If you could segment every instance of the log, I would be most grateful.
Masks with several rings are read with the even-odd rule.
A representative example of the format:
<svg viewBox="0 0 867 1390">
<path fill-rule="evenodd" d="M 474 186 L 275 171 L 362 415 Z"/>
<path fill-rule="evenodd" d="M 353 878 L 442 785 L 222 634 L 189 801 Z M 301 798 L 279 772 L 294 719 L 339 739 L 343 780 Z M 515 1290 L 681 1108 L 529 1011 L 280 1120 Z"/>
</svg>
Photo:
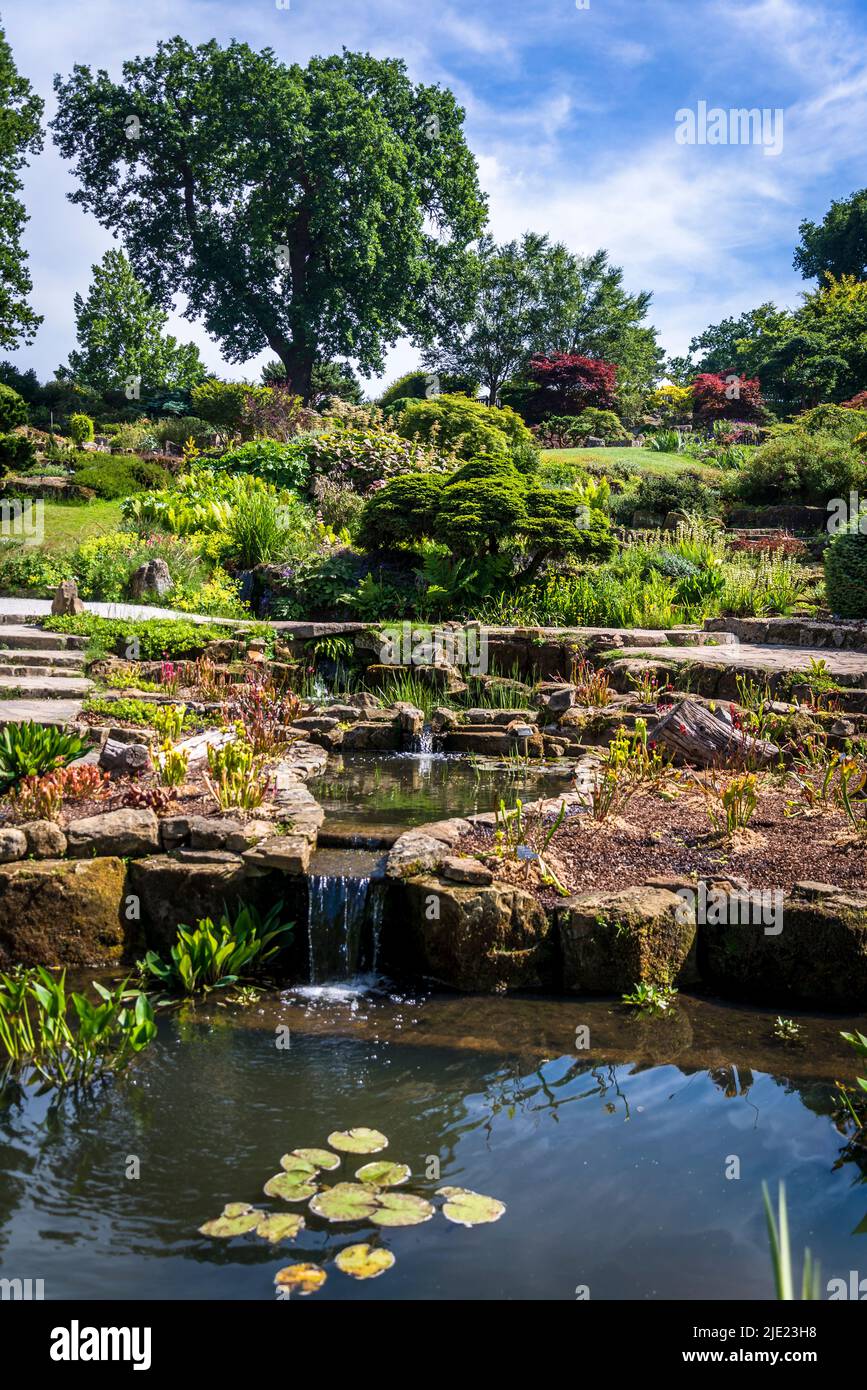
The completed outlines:
<svg viewBox="0 0 867 1390">
<path fill-rule="evenodd" d="M 734 764 L 740 766 L 762 766 L 778 761 L 781 749 L 769 741 L 757 739 L 736 728 L 728 719 L 689 699 L 683 699 L 661 718 L 649 735 L 648 742 L 665 748 L 685 763 L 706 767 Z"/>
<path fill-rule="evenodd" d="M 150 752 L 148 746 L 142 743 L 125 743 L 119 740 L 108 738 L 103 745 L 99 757 L 99 766 L 113 774 L 135 774 L 150 770 Z"/>
</svg>

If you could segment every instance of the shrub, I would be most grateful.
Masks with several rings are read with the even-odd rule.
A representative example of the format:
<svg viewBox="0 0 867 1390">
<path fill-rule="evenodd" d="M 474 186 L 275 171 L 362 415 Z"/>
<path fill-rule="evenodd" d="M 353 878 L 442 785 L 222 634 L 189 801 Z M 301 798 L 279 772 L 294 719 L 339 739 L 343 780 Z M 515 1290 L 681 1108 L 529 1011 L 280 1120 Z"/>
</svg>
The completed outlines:
<svg viewBox="0 0 867 1390">
<path fill-rule="evenodd" d="M 453 461 L 428 446 L 385 428 L 380 424 L 342 422 L 336 419 L 331 426 L 319 433 L 302 438 L 313 478 L 326 475 L 336 485 L 351 487 L 361 493 L 368 493 L 373 485 L 410 472 L 451 468 Z"/>
<path fill-rule="evenodd" d="M 192 407 L 196 416 L 217 427 L 222 433 L 235 434 L 241 430 L 247 396 L 263 401 L 271 396 L 270 388 L 239 382 L 223 382 L 215 380 L 209 380 L 192 389 L 191 396 Z"/>
<path fill-rule="evenodd" d="M 36 455 L 34 447 L 27 435 L 15 433 L 0 434 L 0 473 L 11 469 L 17 471 L 32 467 L 36 461 Z"/>
<path fill-rule="evenodd" d="M 195 416 L 183 416 L 159 421 L 153 425 L 153 434 L 160 445 L 171 443 L 180 447 L 191 437 L 199 450 L 211 447 L 218 435 L 214 425 Z"/>
<path fill-rule="evenodd" d="M 171 482 L 171 475 L 161 465 L 132 456 L 96 454 L 85 452 L 73 457 L 72 461 L 77 485 L 90 488 L 102 499 L 113 500 L 122 498 L 151 489 L 165 488 Z"/>
<path fill-rule="evenodd" d="M 617 366 L 602 360 L 575 354 L 554 353 L 548 356 L 536 355 L 530 361 L 530 375 L 539 387 L 539 408 L 546 414 L 579 414 L 589 407 L 608 410 L 613 405 L 616 385 Z"/>
<path fill-rule="evenodd" d="M 0 384 L 0 432 L 6 433 L 26 423 L 28 416 L 27 405 L 21 396 L 9 386 Z"/>
<path fill-rule="evenodd" d="M 647 474 L 642 476 L 634 493 L 630 495 L 631 510 L 643 510 L 662 517 L 670 511 L 681 511 L 706 516 L 715 515 L 720 509 L 719 494 L 705 482 L 700 475 L 689 470 L 670 476 Z"/>
<path fill-rule="evenodd" d="M 520 461 L 531 467 L 538 457 L 534 438 L 517 413 L 509 407 L 489 407 L 466 396 L 443 394 L 430 399 L 409 404 L 397 423 L 396 432 L 407 439 L 415 438 L 430 445 L 438 446 L 456 454 L 459 458 L 470 459 L 482 454 L 509 460 L 518 449 Z"/>
<path fill-rule="evenodd" d="M 94 423 L 89 415 L 82 413 L 74 413 L 69 417 L 68 426 L 68 434 L 76 446 L 80 448 L 84 443 L 92 441 L 94 437 Z"/>
<path fill-rule="evenodd" d="M 738 496 L 747 501 L 759 503 L 803 503 L 824 506 L 831 497 L 846 497 L 850 489 L 863 490 L 867 481 L 867 469 L 855 450 L 844 440 L 827 433 L 808 433 L 798 430 L 774 437 L 757 449 L 737 475 L 735 487 Z"/>
<path fill-rule="evenodd" d="M 793 423 L 794 429 L 811 435 L 821 434 L 852 442 L 867 430 L 867 408 L 857 408 L 827 403 L 823 403 L 808 410 L 797 416 Z"/>
<path fill-rule="evenodd" d="M 311 465 L 303 442 L 282 443 L 273 439 L 258 439 L 238 446 L 211 460 L 210 465 L 214 471 L 235 474 L 251 474 L 282 487 L 287 487 L 299 493 L 306 493 L 310 483 Z"/>
<path fill-rule="evenodd" d="M 824 553 L 825 586 L 828 605 L 834 614 L 840 617 L 862 619 L 867 618 L 867 537 L 859 528 L 860 518 L 852 524 L 850 529 L 837 533 L 830 541 Z"/>
<path fill-rule="evenodd" d="M 691 383 L 694 417 L 698 422 L 707 423 L 722 417 L 740 420 L 749 420 L 760 418 L 764 413 L 759 380 L 739 376 L 736 382 L 730 382 L 726 376 L 712 373 L 702 373 Z"/>
<path fill-rule="evenodd" d="M 142 417 L 135 421 L 123 422 L 110 432 L 110 449 L 112 454 L 134 454 L 152 452 L 158 448 L 157 425 L 147 417 Z"/>
<path fill-rule="evenodd" d="M 210 641 L 223 640 L 232 633 L 224 626 L 199 624 L 177 619 L 143 619 L 133 620 L 104 618 L 92 612 L 78 615 L 49 616 L 41 624 L 46 630 L 88 637 L 94 652 L 113 652 L 130 660 L 156 660 L 163 656 L 174 659 L 198 657 Z"/>
<path fill-rule="evenodd" d="M 549 448 L 559 448 L 581 446 L 588 437 L 602 438 L 608 444 L 628 443 L 631 437 L 613 411 L 593 408 L 587 408 L 576 416 L 550 416 L 538 429 L 539 441 Z"/>
<path fill-rule="evenodd" d="M 673 383 L 665 383 L 652 392 L 647 401 L 647 408 L 654 415 L 660 417 L 663 425 L 688 423 L 692 419 L 693 407 L 693 395 L 691 386 L 680 386 Z"/>
</svg>

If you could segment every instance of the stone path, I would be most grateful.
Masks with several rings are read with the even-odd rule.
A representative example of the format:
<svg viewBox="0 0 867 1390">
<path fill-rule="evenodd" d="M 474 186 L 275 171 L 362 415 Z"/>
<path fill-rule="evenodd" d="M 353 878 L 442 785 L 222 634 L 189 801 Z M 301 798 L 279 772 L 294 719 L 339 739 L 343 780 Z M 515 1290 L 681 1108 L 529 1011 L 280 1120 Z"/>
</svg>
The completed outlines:
<svg viewBox="0 0 867 1390">
<path fill-rule="evenodd" d="M 670 646 L 661 651 L 638 647 L 625 647 L 617 649 L 616 658 L 645 658 L 663 661 L 668 664 L 689 662 L 707 667 L 762 671 L 770 673 L 809 669 L 812 660 L 825 662 L 828 672 L 843 684 L 867 688 L 867 651 L 816 649 L 771 645 L 735 644 L 717 648 L 706 646 L 695 648 Z"/>
<path fill-rule="evenodd" d="M 232 627 L 237 626 L 239 620 L 203 616 L 165 608 L 128 603 L 111 603 L 85 602 L 85 611 L 113 619 L 130 619 L 167 618 L 184 620 L 199 624 L 214 624 Z M 0 623 L 16 623 L 51 615 L 51 600 L 0 597 Z"/>
</svg>

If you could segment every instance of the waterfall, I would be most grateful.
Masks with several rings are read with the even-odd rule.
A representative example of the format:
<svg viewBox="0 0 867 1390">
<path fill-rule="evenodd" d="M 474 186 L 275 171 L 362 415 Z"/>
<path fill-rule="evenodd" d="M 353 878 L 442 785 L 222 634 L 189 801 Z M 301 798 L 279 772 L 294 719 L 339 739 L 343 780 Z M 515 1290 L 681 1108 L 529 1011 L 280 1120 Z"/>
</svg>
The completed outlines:
<svg viewBox="0 0 867 1390">
<path fill-rule="evenodd" d="M 308 878 L 308 912 L 309 984 L 314 985 L 350 980 L 362 970 L 375 970 L 378 964 L 385 900 L 385 884 L 382 874 L 382 857 L 360 851 L 336 851 L 320 850 L 315 857 Z"/>
</svg>

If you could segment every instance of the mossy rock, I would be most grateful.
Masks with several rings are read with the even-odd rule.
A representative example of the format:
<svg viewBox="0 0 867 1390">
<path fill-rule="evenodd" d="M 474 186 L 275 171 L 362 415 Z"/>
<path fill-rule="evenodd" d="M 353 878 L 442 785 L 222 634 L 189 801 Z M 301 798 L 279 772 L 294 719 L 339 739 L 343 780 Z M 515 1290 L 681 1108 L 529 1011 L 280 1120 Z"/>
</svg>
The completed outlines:
<svg viewBox="0 0 867 1390">
<path fill-rule="evenodd" d="M 696 983 L 698 976 L 695 958 L 696 928 L 694 909 L 672 889 L 645 885 L 609 892 L 579 894 L 560 905 L 556 913 L 562 955 L 565 990 L 578 993 L 623 994 L 640 983 L 681 986 Z"/>
<path fill-rule="evenodd" d="M 13 965 L 84 966 L 115 962 L 125 955 L 133 955 L 141 946 L 139 924 L 126 921 L 123 913 L 126 873 L 123 861 L 113 855 L 94 859 L 25 861 L 0 866 L 0 969 Z"/>
</svg>

